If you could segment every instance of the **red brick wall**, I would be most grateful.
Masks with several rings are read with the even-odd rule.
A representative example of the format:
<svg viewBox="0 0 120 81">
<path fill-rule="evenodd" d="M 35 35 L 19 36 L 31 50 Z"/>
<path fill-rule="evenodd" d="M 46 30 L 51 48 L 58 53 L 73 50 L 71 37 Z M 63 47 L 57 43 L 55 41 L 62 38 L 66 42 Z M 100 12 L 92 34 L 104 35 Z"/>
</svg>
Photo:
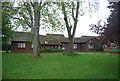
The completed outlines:
<svg viewBox="0 0 120 81">
<path fill-rule="evenodd" d="M 18 42 L 12 42 L 11 49 L 12 53 L 32 53 L 32 48 L 30 43 L 25 43 L 25 48 L 18 48 Z"/>
<path fill-rule="evenodd" d="M 88 48 L 89 42 L 85 42 L 87 43 L 82 43 L 78 44 L 78 49 L 75 50 L 80 51 L 90 51 L 88 52 L 92 51 L 90 52 L 96 51 L 94 49 L 92 50 Z M 92 44 L 93 42 L 95 47 L 94 48 L 98 47 L 99 43 L 97 39 L 95 39 L 91 40 Z"/>
<path fill-rule="evenodd" d="M 52 46 L 41 46 L 41 48 L 52 48 Z"/>
<path fill-rule="evenodd" d="M 23 43 L 25 42 L 12 42 L 11 49 L 12 53 L 32 53 L 32 50 L 31 43 L 25 43 L 25 47 L 26 48 L 18 48 L 18 43 Z M 43 46 L 42 44 L 41 48 L 52 48 L 52 46 L 45 45 Z M 61 51 L 55 51 L 56 52 L 63 52 Z M 54 51 L 53 51 L 53 52 L 54 52 Z"/>
<path fill-rule="evenodd" d="M 99 41 L 96 39 L 94 39 L 90 41 L 93 43 L 94 43 L 94 49 L 90 49 L 88 48 L 89 42 L 89 40 L 86 44 L 86 51 L 92 51 L 90 52 L 95 51 L 95 48 L 99 46 Z"/>
<path fill-rule="evenodd" d="M 115 48 L 104 48 L 104 50 L 118 50 Z"/>
<path fill-rule="evenodd" d="M 14 53 L 32 53 L 32 50 L 31 43 L 24 43 L 26 44 L 25 47 L 26 48 L 18 48 L 18 42 L 10 42 L 12 43 L 11 47 L 11 51 Z M 96 51 L 94 50 L 90 50 L 88 47 L 89 42 L 82 44 L 78 44 L 78 48 L 74 50 L 77 51 Z M 98 40 L 95 39 L 90 41 L 93 42 L 95 45 L 96 48 L 98 45 Z M 42 46 L 40 47 L 42 48 L 52 48 L 52 46 L 46 45 Z M 66 45 L 65 48 L 66 49 L 67 49 Z M 19 41 L 19 43 L 20 43 L 20 42 Z"/>
</svg>

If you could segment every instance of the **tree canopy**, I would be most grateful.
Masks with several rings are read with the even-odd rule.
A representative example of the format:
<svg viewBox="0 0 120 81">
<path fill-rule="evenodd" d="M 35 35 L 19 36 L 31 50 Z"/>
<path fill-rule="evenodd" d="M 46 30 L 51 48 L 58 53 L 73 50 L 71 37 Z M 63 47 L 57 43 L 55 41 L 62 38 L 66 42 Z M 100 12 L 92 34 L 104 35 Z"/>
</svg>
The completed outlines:
<svg viewBox="0 0 120 81">
<path fill-rule="evenodd" d="M 78 20 L 79 16 L 83 16 L 85 12 L 86 9 L 88 9 L 88 12 L 91 13 L 92 11 L 96 11 L 98 9 L 99 3 L 98 1 L 93 1 L 95 0 L 91 1 L 87 0 L 88 1 L 84 0 L 73 0 L 75 1 L 71 0 L 70 2 L 64 2 L 56 3 L 59 8 L 58 10 L 61 12 L 62 16 L 62 20 L 65 21 L 62 23 L 65 23 L 65 27 L 67 30 L 69 42 L 69 44 L 66 50 L 66 53 L 65 54 L 69 55 L 73 54 L 74 50 L 73 49 L 74 43 L 74 39 L 77 26 L 77 23 L 79 19 Z"/>
<path fill-rule="evenodd" d="M 103 27 L 101 24 L 101 20 L 97 22 L 99 23 L 95 24 L 92 24 L 90 25 L 91 29 L 89 29 L 96 33 L 99 34 L 103 41 L 103 43 L 107 43 L 106 44 L 109 42 L 114 42 L 118 44 L 119 46 L 120 44 L 120 37 L 119 33 L 120 29 L 119 27 L 120 23 L 119 21 L 120 15 L 119 17 L 120 11 L 118 10 L 120 6 L 120 2 L 110 2 L 109 4 L 111 5 L 107 7 L 110 9 L 111 13 L 109 17 L 108 19 L 107 17 L 107 23 L 104 22 L 104 23 Z"/>
<path fill-rule="evenodd" d="M 9 16 L 10 15 L 10 11 L 8 7 L 5 6 L 7 5 L 8 6 L 9 4 L 9 7 L 13 7 L 11 6 L 13 5 L 8 2 L 4 2 L 3 4 L 2 2 L 2 44 L 6 44 L 7 40 L 8 42 L 12 36 L 13 32 L 12 27 L 13 29 L 13 26 Z"/>
</svg>

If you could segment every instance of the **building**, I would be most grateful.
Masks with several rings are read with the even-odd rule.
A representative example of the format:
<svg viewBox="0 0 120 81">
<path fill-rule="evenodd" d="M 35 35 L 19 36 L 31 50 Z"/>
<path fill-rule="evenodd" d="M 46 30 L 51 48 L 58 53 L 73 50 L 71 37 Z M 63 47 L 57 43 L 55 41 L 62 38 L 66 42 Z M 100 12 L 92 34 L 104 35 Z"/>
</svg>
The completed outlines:
<svg viewBox="0 0 120 81">
<path fill-rule="evenodd" d="M 32 53 L 33 45 L 32 47 L 31 40 L 31 35 L 33 35 L 29 32 L 16 32 L 14 36 L 11 40 L 11 51 L 14 53 Z M 46 34 L 45 36 L 43 35 L 39 35 L 41 44 L 41 48 L 48 48 L 67 49 L 69 43 L 68 38 L 65 38 L 63 34 Z M 77 51 L 95 51 L 95 48 L 98 47 L 99 42 L 97 38 L 98 37 L 92 36 L 83 36 L 79 38 L 75 38 L 74 41 L 74 50 Z"/>
</svg>

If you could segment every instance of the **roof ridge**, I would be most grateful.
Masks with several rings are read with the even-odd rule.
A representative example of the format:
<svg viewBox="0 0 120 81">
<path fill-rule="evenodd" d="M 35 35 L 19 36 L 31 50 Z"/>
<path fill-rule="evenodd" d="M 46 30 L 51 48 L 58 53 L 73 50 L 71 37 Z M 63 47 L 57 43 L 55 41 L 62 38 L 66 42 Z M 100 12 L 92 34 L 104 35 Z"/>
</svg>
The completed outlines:
<svg viewBox="0 0 120 81">
<path fill-rule="evenodd" d="M 56 34 L 48 33 L 45 35 L 65 35 L 63 34 Z"/>
<path fill-rule="evenodd" d="M 98 37 L 96 36 L 91 36 L 83 35 L 80 37 Z"/>
</svg>

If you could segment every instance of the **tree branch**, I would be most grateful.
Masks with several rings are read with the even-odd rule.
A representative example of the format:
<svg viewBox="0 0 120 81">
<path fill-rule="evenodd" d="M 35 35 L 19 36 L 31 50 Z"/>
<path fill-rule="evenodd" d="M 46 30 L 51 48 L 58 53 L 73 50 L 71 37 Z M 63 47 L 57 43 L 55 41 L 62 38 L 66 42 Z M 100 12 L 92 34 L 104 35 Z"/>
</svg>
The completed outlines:
<svg viewBox="0 0 120 81">
<path fill-rule="evenodd" d="M 76 16 L 74 21 L 74 25 L 72 35 L 74 37 L 77 25 L 78 19 L 77 21 L 78 17 L 79 11 L 80 2 L 77 2 L 76 12 Z"/>
<path fill-rule="evenodd" d="M 29 14 L 31 22 L 32 25 L 33 21 L 32 12 L 31 10 L 32 10 L 29 5 L 28 7 L 25 3 L 24 1 L 24 4 Z M 31 4 L 31 5 L 35 6 L 32 4 Z M 31 25 L 30 27 L 32 27 Z M 32 2 L 31 1 L 31 3 L 32 3 Z"/>
<path fill-rule="evenodd" d="M 31 2 L 30 2 L 32 7 L 34 7 L 34 4 Z"/>
<path fill-rule="evenodd" d="M 74 21 L 74 3 L 72 1 L 72 7 L 73 5 L 72 10 L 72 15 Z"/>
<path fill-rule="evenodd" d="M 68 33 L 68 34 L 70 38 L 71 34 L 70 28 L 68 22 L 67 16 L 65 8 L 64 2 L 62 2 L 62 11 L 64 15 L 64 20 L 66 24 L 66 26 Z"/>
</svg>

